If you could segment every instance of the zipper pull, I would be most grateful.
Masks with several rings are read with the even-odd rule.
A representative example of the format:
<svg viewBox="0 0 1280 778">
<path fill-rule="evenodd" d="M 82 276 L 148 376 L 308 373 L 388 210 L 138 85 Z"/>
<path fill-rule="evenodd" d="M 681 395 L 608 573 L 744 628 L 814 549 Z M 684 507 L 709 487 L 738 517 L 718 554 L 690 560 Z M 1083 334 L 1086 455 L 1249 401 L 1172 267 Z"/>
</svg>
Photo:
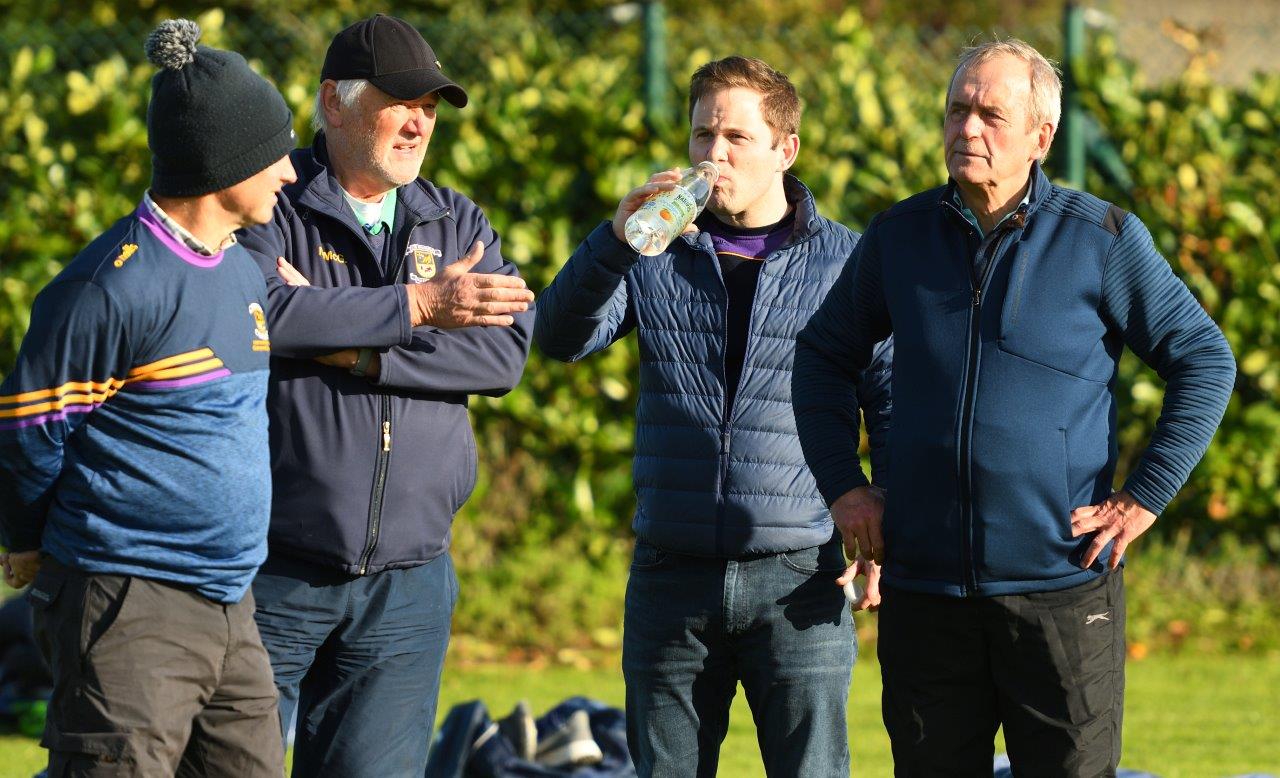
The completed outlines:
<svg viewBox="0 0 1280 778">
<path fill-rule="evenodd" d="M 974 307 L 981 307 L 981 300 L 982 292 L 980 288 L 974 289 L 972 301 Z"/>
<path fill-rule="evenodd" d="M 391 451 L 390 421 L 383 421 L 382 426 L 382 449 L 385 453 Z"/>
</svg>

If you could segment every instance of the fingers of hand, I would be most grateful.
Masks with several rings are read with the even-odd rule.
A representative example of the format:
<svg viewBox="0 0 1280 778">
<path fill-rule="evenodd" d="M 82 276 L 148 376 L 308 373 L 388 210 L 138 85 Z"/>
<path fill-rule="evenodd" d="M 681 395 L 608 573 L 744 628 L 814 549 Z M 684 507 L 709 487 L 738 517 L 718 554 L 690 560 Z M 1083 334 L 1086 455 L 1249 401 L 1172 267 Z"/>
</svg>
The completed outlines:
<svg viewBox="0 0 1280 778">
<path fill-rule="evenodd" d="M 1111 525 L 1121 518 L 1118 514 L 1108 509 L 1105 503 L 1097 506 L 1086 506 L 1073 510 L 1071 514 L 1071 525 L 1073 538 Z"/>
<path fill-rule="evenodd" d="M 290 263 L 283 257 L 278 257 L 277 262 L 277 271 L 281 278 L 286 284 L 294 286 L 310 286 L 309 280 L 303 275 Z"/>
<path fill-rule="evenodd" d="M 666 189 L 679 182 L 682 173 L 681 169 L 677 167 L 673 167 L 653 174 L 646 183 L 645 187 L 654 186 L 660 186 Z"/>
<path fill-rule="evenodd" d="M 1081 564 L 1082 568 L 1089 568 L 1094 564 L 1104 548 L 1111 539 L 1117 534 L 1115 530 L 1108 528 L 1099 531 L 1090 544 L 1087 549 Z"/>
<path fill-rule="evenodd" d="M 871 545 L 869 551 L 869 557 L 878 565 L 883 563 L 884 557 L 884 542 L 881 530 L 881 522 L 877 519 L 868 522 L 868 537 Z"/>
<path fill-rule="evenodd" d="M 855 560 L 853 564 L 849 565 L 844 571 L 836 580 L 837 585 L 843 586 L 847 583 L 855 578 L 860 572 L 859 560 Z"/>
<path fill-rule="evenodd" d="M 1130 540 L 1122 534 L 1116 537 L 1111 553 L 1108 565 L 1109 570 L 1117 569 Z"/>
<path fill-rule="evenodd" d="M 519 294 L 514 299 L 524 299 L 533 300 L 533 293 L 528 290 L 526 281 L 518 276 L 513 276 L 497 273 L 485 273 L 483 274 L 473 274 L 465 280 L 478 289 L 498 289 L 519 290 Z"/>
<path fill-rule="evenodd" d="M 475 326 L 512 326 L 514 323 L 514 318 L 508 315 L 481 315 L 475 317 L 469 324 Z"/>
<path fill-rule="evenodd" d="M 862 556 L 873 558 L 877 549 L 872 540 L 866 523 L 860 523 L 855 526 L 854 531 L 855 536 L 858 542 L 859 552 Z"/>
<path fill-rule="evenodd" d="M 508 314 L 522 312 L 528 310 L 528 303 L 521 301 L 508 301 L 498 300 L 479 303 L 473 307 L 473 313 L 477 316 L 503 316 Z"/>
<path fill-rule="evenodd" d="M 859 604 L 858 610 L 878 611 L 881 603 L 881 597 L 878 586 L 874 588 L 869 584 L 864 590 L 863 600 Z"/>
</svg>

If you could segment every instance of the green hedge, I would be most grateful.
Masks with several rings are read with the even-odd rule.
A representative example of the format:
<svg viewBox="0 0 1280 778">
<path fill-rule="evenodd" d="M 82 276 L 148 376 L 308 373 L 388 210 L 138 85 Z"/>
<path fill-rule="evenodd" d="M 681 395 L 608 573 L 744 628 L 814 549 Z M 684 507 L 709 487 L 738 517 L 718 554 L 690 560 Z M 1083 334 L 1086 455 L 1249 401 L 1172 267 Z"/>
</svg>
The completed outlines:
<svg viewBox="0 0 1280 778">
<path fill-rule="evenodd" d="M 1086 102 L 1116 142 L 1137 185 L 1130 195 L 1091 178 L 1089 189 L 1134 210 L 1153 231 L 1157 244 L 1226 332 L 1241 363 L 1237 390 L 1213 449 L 1154 531 L 1168 538 L 1188 537 L 1191 549 L 1240 540 L 1265 564 L 1280 555 L 1278 472 L 1280 276 L 1275 247 L 1280 234 L 1277 176 L 1280 77 L 1260 78 L 1245 89 L 1229 90 L 1189 77 L 1177 83 L 1147 87 L 1104 38 L 1096 44 L 1085 73 Z M 616 645 L 629 546 L 631 419 L 636 389 L 636 351 L 630 340 L 578 365 L 565 366 L 534 354 L 521 387 L 503 398 L 472 403 L 483 463 L 478 491 L 455 525 L 454 548 L 465 583 L 456 630 L 483 639 L 523 647 Z M 595 35 L 557 35 L 562 19 L 453 9 L 446 18 L 423 19 L 440 51 L 465 51 L 470 71 L 449 71 L 470 90 L 471 108 L 442 114 L 425 173 L 470 195 L 485 208 L 503 238 L 504 250 L 537 289 L 546 286 L 579 240 L 649 173 L 685 159 L 684 109 L 647 129 L 643 107 L 638 24 L 599 28 Z M 669 12 L 669 84 L 682 100 L 689 73 L 703 61 L 732 53 L 758 54 L 791 74 L 806 103 L 797 173 L 812 187 L 824 212 L 857 228 L 894 201 L 944 180 L 940 148 L 942 94 L 955 52 L 970 38 L 957 32 L 927 38 L 907 27 L 872 27 L 853 10 L 762 34 L 703 10 Z M 144 118 L 150 67 L 139 62 L 137 34 L 122 51 L 91 66 L 67 71 L 52 44 L 8 50 L 0 102 L 0 263 L 0 372 L 11 366 L 34 293 L 88 240 L 134 206 L 149 178 Z M 219 46 L 263 39 L 292 41 L 293 49 L 243 50 L 272 62 L 268 69 L 296 111 L 303 137 L 327 29 L 339 27 L 337 11 L 318 12 L 312 28 L 288 33 L 277 18 L 206 12 L 206 41 Z M 1161 383 L 1129 358 L 1120 378 L 1122 472 L 1141 450 L 1160 408 Z M 1056 52 L 1053 32 L 1032 41 Z"/>
</svg>

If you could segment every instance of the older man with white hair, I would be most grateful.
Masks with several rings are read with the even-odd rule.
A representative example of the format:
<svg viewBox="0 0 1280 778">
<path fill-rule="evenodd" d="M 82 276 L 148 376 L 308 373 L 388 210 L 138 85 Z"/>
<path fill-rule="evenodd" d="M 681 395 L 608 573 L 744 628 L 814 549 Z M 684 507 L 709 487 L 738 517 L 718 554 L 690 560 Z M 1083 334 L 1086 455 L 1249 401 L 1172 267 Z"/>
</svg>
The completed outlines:
<svg viewBox="0 0 1280 778">
<path fill-rule="evenodd" d="M 852 528 L 865 552 L 883 562 L 879 625 L 884 715 L 899 776 L 990 775 L 995 731 L 1002 725 L 1014 770 L 1019 776 L 1114 776 L 1120 753 L 1125 658 L 1122 556 L 1172 499 L 1206 449 L 1231 394 L 1235 362 L 1222 334 L 1156 249 L 1138 218 L 1089 194 L 1054 186 L 1039 170 L 1059 121 L 1061 85 L 1052 64 L 1021 40 L 980 45 L 963 54 L 949 87 L 943 128 L 949 184 L 915 196 L 874 217 L 843 274 L 797 341 L 793 391 L 798 429 L 808 462 L 840 525 Z M 868 486 L 858 465 L 856 416 L 846 407 L 851 375 L 871 361 L 872 345 L 892 332 L 896 340 L 887 496 Z M 1167 390 L 1156 430 L 1120 490 L 1112 490 L 1117 463 L 1115 386 L 1118 360 L 1126 345 L 1166 380 Z"/>
<path fill-rule="evenodd" d="M 476 449 L 466 409 L 469 394 L 503 395 L 518 383 L 526 360 L 532 328 L 531 294 L 500 250 L 497 236 L 479 207 L 465 196 L 419 177 L 442 99 L 461 109 L 467 93 L 444 74 L 433 50 L 411 24 L 378 14 L 349 26 L 333 39 L 323 67 L 315 117 L 320 130 L 312 146 L 293 155 L 299 181 L 282 192 L 272 223 L 246 232 L 241 242 L 255 252 L 268 281 L 273 348 L 268 406 L 274 492 L 267 561 L 254 582 L 259 630 L 272 660 L 284 723 L 298 711 L 294 775 L 374 776 L 421 775 L 424 769 L 458 583 L 448 553 L 452 519 L 476 483 Z"/>
</svg>

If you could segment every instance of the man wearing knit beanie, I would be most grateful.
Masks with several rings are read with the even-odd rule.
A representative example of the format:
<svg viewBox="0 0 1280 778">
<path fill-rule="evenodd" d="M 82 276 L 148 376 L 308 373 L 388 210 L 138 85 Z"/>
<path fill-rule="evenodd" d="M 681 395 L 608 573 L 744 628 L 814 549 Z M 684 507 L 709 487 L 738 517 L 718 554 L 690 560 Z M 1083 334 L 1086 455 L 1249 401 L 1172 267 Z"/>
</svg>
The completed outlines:
<svg viewBox="0 0 1280 778">
<path fill-rule="evenodd" d="M 0 540 L 5 578 L 12 587 L 30 586 L 36 631 L 55 680 L 42 744 L 50 751 L 50 775 L 166 775 L 279 776 L 283 760 L 270 664 L 255 627 L 250 582 L 265 557 L 270 491 L 265 401 L 270 344 L 263 277 L 233 232 L 270 219 L 277 192 L 296 178 L 288 154 L 295 144 L 291 113 L 276 89 L 249 68 L 241 55 L 197 45 L 199 26 L 181 19 L 162 23 L 146 41 L 147 57 L 158 66 L 147 116 L 154 177 L 139 206 L 81 251 L 37 297 L 14 371 L 0 385 Z"/>
<path fill-rule="evenodd" d="M 476 449 L 467 412 L 468 394 L 502 395 L 519 382 L 532 336 L 532 294 L 501 252 L 497 235 L 478 205 L 465 196 L 419 177 L 442 101 L 462 109 L 468 95 L 442 71 L 442 61 L 414 27 L 401 19 L 376 14 L 335 35 L 319 76 L 315 144 L 292 155 L 300 180 L 284 190 L 272 221 L 240 236 L 267 274 L 273 353 L 268 411 L 271 416 L 273 496 L 269 559 L 254 582 L 259 630 L 272 659 L 284 722 L 296 710 L 299 723 L 293 763 L 295 775 L 374 776 L 423 774 L 458 586 L 448 551 L 451 522 L 476 483 Z"/>
</svg>

